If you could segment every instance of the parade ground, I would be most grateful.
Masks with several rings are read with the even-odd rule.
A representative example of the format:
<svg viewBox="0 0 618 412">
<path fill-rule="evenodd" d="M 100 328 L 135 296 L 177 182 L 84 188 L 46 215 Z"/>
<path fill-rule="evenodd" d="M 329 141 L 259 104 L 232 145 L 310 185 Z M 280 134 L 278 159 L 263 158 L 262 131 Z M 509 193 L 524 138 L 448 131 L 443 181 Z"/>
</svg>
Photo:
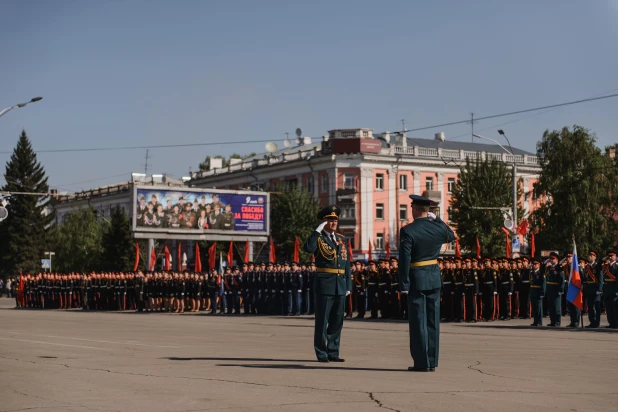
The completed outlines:
<svg viewBox="0 0 618 412">
<path fill-rule="evenodd" d="M 233 410 L 242 411 L 475 411 L 615 411 L 618 400 L 614 375 L 618 364 L 618 331 L 530 328 L 527 320 L 472 324 L 442 324 L 440 365 L 435 373 L 415 373 L 406 371 L 412 363 L 409 353 L 407 324 L 399 321 L 346 321 L 343 332 L 341 356 L 346 363 L 317 363 L 313 351 L 313 317 L 214 316 L 199 314 L 112 313 L 48 310 L 12 310 L 15 301 L 1 298 L 0 306 L 0 411 L 133 411 L 164 412 Z"/>
</svg>

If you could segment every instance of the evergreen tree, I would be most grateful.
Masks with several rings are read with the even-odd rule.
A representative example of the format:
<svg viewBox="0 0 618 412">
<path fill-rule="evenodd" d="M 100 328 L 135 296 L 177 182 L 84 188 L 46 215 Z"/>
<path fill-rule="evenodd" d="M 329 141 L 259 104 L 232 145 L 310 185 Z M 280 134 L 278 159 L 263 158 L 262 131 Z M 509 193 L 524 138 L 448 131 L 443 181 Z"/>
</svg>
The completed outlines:
<svg viewBox="0 0 618 412">
<path fill-rule="evenodd" d="M 616 222 L 614 218 L 616 207 L 616 162 L 608 156 L 602 154 L 600 149 L 595 145 L 596 138 L 590 131 L 576 124 L 572 129 L 565 127 L 561 130 L 546 130 L 541 141 L 537 143 L 537 154 L 544 159 L 539 180 L 535 186 L 536 193 L 542 196 L 541 205 L 532 215 L 532 224 L 539 232 L 537 236 L 537 249 L 556 250 L 563 251 L 571 248 L 574 235 L 580 254 L 593 248 L 602 254 L 607 247 L 612 246 L 616 236 Z"/>
<path fill-rule="evenodd" d="M 44 258 L 44 252 L 49 239 L 50 228 L 55 219 L 55 211 L 49 206 L 50 196 L 24 195 L 17 194 L 10 197 L 6 207 L 9 213 L 8 217 L 0 225 L 0 270 L 6 276 L 13 276 L 20 272 L 28 272 L 33 273 L 40 271 L 40 259 Z M 48 181 L 43 167 L 39 162 L 25 131 L 22 131 L 17 144 L 7 164 L 4 176 L 7 183 L 1 189 L 5 192 L 16 192 L 45 193 L 49 192 Z"/>
<path fill-rule="evenodd" d="M 512 209 L 512 171 L 510 165 L 495 159 L 473 162 L 467 159 L 466 163 L 461 169 L 451 197 L 450 204 L 452 209 L 449 218 L 456 226 L 461 248 L 472 253 L 476 253 L 476 237 L 478 237 L 483 256 L 496 257 L 504 256 L 506 245 L 505 233 L 501 230 L 504 222 L 503 214 L 500 210 L 484 209 L 474 209 L 478 207 L 507 208 Z M 525 218 L 523 210 L 518 202 L 518 218 L 522 220 Z M 518 181 L 518 193 L 521 198 L 521 181 Z"/>
<path fill-rule="evenodd" d="M 102 244 L 103 248 L 102 259 L 102 267 L 104 270 L 117 271 L 128 271 L 133 269 L 135 256 L 135 245 L 132 240 L 129 219 L 124 209 L 117 205 L 111 212 L 109 228 L 103 235 Z"/>
<path fill-rule="evenodd" d="M 315 201 L 312 195 L 297 188 L 290 188 L 283 186 L 277 186 L 271 197 L 271 209 L 270 213 L 271 219 L 271 234 L 275 242 L 278 257 L 286 257 L 291 260 L 293 256 L 295 237 L 296 235 L 301 243 L 300 257 L 302 261 L 310 259 L 310 255 L 302 251 L 302 245 L 319 224 L 317 216 L 321 206 Z"/>
<path fill-rule="evenodd" d="M 101 269 L 103 246 L 103 235 L 108 229 L 109 224 L 104 220 L 99 220 L 94 210 L 90 208 L 75 209 L 66 215 L 64 221 L 58 228 L 57 244 L 55 248 L 56 255 L 54 267 L 63 272 L 69 272 L 74 271 L 83 272 L 87 272 Z"/>
</svg>

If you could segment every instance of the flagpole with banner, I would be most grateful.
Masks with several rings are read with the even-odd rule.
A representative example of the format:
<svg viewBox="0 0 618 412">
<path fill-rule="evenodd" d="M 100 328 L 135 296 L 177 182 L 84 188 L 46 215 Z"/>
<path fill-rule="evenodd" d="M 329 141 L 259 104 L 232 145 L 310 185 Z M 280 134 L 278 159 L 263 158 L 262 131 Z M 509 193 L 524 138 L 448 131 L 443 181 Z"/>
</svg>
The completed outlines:
<svg viewBox="0 0 618 412">
<path fill-rule="evenodd" d="M 584 327 L 583 306 L 583 297 L 581 276 L 579 272 L 579 267 L 576 246 L 575 240 L 573 237 L 573 254 L 571 267 L 569 277 L 569 281 L 566 299 L 568 302 L 572 304 L 580 310 L 581 321 L 581 327 Z"/>
</svg>

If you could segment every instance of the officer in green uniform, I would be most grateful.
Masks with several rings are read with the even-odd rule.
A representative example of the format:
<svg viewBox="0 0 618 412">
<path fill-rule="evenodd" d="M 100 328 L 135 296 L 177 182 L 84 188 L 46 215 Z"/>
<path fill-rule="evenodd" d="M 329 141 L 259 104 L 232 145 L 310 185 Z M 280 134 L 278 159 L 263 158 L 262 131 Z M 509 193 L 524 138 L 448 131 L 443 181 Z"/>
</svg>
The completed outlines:
<svg viewBox="0 0 618 412">
<path fill-rule="evenodd" d="M 533 258 L 532 261 L 532 268 L 530 272 L 530 298 L 532 309 L 532 316 L 534 320 L 532 326 L 542 326 L 543 312 L 543 297 L 545 296 L 546 282 L 545 274 L 540 270 L 541 264 L 540 260 Z"/>
<path fill-rule="evenodd" d="M 414 221 L 400 230 L 400 245 L 399 280 L 401 292 L 408 295 L 410 350 L 411 355 L 414 361 L 414 366 L 407 369 L 411 371 L 434 371 L 438 365 L 439 347 L 440 301 L 441 277 L 437 260 L 442 244 L 456 240 L 453 232 L 440 218 L 429 212 L 429 207 L 436 204 L 428 198 L 416 195 L 410 195 L 412 202 L 412 212 Z"/>
<path fill-rule="evenodd" d="M 315 258 L 316 272 L 314 279 L 315 303 L 315 315 L 314 346 L 316 355 L 319 362 L 344 362 L 339 356 L 340 338 L 343 325 L 345 300 L 352 290 L 352 283 L 350 271 L 350 259 L 347 248 L 344 242 L 345 238 L 335 232 L 341 210 L 337 205 L 330 205 L 321 210 L 317 216 L 322 222 L 306 241 L 303 248 L 305 252 L 313 254 Z"/>
</svg>

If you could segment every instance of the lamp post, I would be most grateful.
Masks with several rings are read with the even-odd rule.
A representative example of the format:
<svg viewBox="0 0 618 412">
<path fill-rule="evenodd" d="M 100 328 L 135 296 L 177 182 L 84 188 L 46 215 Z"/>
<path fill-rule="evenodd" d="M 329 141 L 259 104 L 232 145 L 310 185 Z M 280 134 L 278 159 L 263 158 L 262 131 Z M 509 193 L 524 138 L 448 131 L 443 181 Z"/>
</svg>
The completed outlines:
<svg viewBox="0 0 618 412">
<path fill-rule="evenodd" d="M 8 107 L 0 111 L 0 117 L 7 113 L 9 111 L 16 108 L 20 108 L 26 106 L 27 104 L 36 102 L 42 100 L 42 97 L 37 97 L 33 98 L 29 101 L 24 103 L 20 103 L 10 107 Z"/>
<path fill-rule="evenodd" d="M 52 256 L 56 255 L 55 254 L 55 252 L 44 252 L 45 255 L 50 257 L 49 258 L 50 263 L 49 266 L 49 271 L 51 274 L 52 270 Z"/>
<path fill-rule="evenodd" d="M 512 206 L 513 226 L 512 242 L 518 237 L 516 232 L 517 228 L 517 185 L 516 172 L 517 172 L 515 160 L 515 156 L 510 142 L 502 129 L 498 130 L 499 134 L 503 135 L 507 141 L 510 151 L 503 146 L 497 141 L 491 138 L 483 136 L 477 134 L 473 134 L 474 137 L 491 141 L 495 143 L 512 156 L 512 183 L 513 181 L 512 188 L 513 191 L 512 196 Z"/>
</svg>

